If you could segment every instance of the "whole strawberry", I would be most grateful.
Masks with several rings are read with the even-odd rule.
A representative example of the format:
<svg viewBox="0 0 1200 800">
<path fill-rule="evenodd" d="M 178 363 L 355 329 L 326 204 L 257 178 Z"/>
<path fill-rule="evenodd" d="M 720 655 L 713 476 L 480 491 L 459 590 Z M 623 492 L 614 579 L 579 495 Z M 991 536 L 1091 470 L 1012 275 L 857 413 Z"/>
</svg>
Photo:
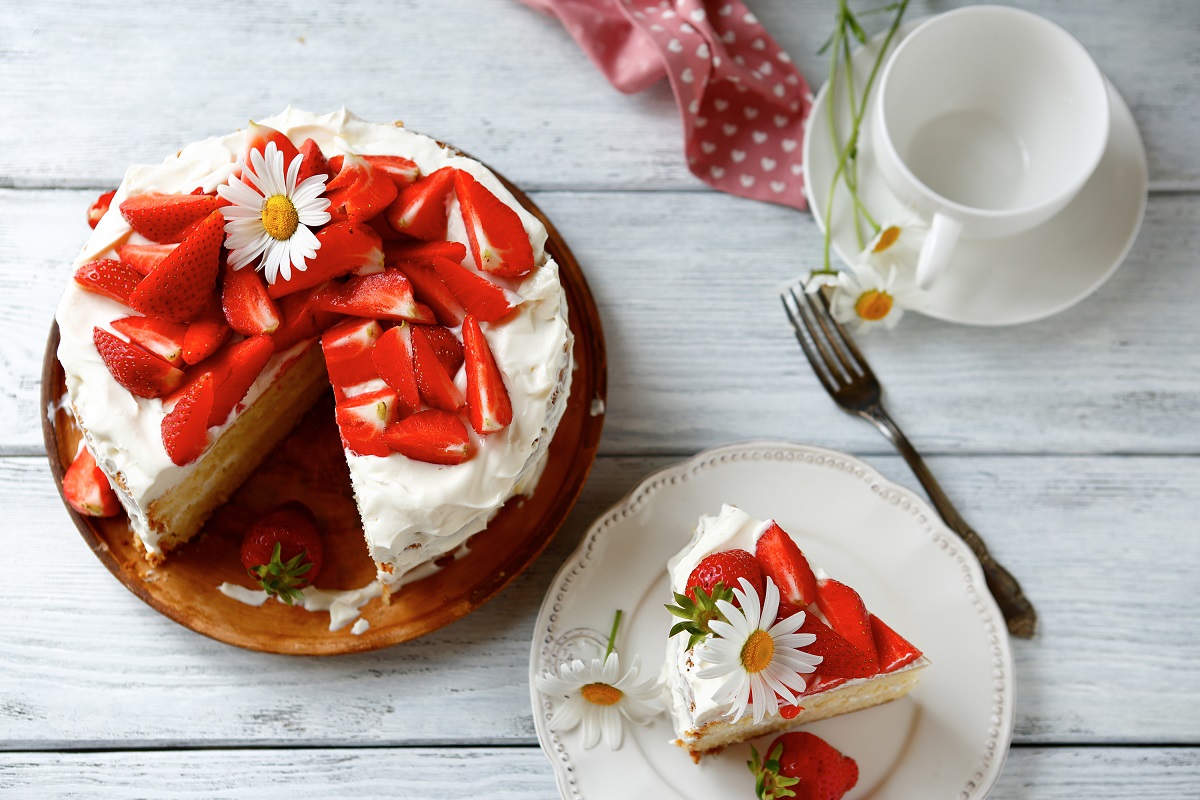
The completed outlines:
<svg viewBox="0 0 1200 800">
<path fill-rule="evenodd" d="M 746 763 L 756 778 L 756 796 L 761 800 L 774 800 L 791 797 L 801 800 L 839 800 L 856 785 L 858 778 L 858 765 L 852 758 L 844 755 L 820 738 L 808 732 L 791 732 L 778 737 L 766 748 L 767 758 L 764 762 L 752 746 L 752 760 Z"/>
<path fill-rule="evenodd" d="M 323 560 L 323 545 L 312 514 L 305 506 L 297 502 L 291 502 L 277 508 L 263 517 L 248 530 L 241 545 L 241 560 L 248 572 L 267 593 L 290 605 L 302 600 L 301 589 L 312 584 L 320 572 Z"/>
<path fill-rule="evenodd" d="M 665 606 L 669 612 L 682 620 L 672 627 L 669 637 L 685 632 L 689 634 L 688 650 L 712 634 L 709 624 L 714 620 L 725 619 L 715 604 L 721 599 L 737 605 L 737 600 L 732 591 L 734 587 L 740 587 L 740 579 L 745 578 L 762 598 L 764 591 L 764 577 L 755 556 L 744 550 L 735 549 L 711 554 L 703 559 L 690 573 L 684 594 L 674 593 L 676 604 Z"/>
</svg>

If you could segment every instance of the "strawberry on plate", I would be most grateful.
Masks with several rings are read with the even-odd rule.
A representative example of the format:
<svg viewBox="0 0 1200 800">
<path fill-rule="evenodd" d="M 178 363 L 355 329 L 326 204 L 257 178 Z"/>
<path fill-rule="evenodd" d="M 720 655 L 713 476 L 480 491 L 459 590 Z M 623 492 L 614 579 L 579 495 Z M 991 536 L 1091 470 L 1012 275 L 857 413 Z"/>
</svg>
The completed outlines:
<svg viewBox="0 0 1200 800">
<path fill-rule="evenodd" d="M 797 800 L 839 800 L 858 783 L 859 770 L 856 762 L 813 734 L 801 731 L 786 733 L 776 738 L 766 749 L 766 760 L 762 759 L 755 748 L 751 747 L 752 759 L 747 763 L 756 780 L 756 796 L 761 800 L 776 800 L 793 796 Z"/>
<path fill-rule="evenodd" d="M 278 308 L 268 293 L 266 284 L 261 275 L 253 269 L 245 268 L 237 270 L 227 269 L 222 283 L 222 309 L 229 326 L 236 332 L 249 336 L 274 333 L 282 323 Z"/>
<path fill-rule="evenodd" d="M 397 392 L 388 386 L 375 391 L 366 392 L 338 401 L 335 414 L 342 440 L 347 448 L 359 454 L 387 457 L 392 451 L 382 439 L 387 428 L 397 421 L 399 404 Z"/>
<path fill-rule="evenodd" d="M 157 243 L 180 242 L 191 226 L 207 217 L 218 208 L 218 198 L 203 194 L 166 194 L 150 192 L 126 198 L 119 206 L 121 214 L 135 232 Z"/>
<path fill-rule="evenodd" d="M 275 299 L 301 290 L 311 288 L 327 281 L 365 268 L 382 269 L 384 264 L 382 242 L 378 234 L 368 226 L 344 222 L 328 224 L 315 233 L 319 246 L 315 258 L 307 260 L 305 271 L 293 270 L 289 279 L 279 278 L 267 287 L 269 295 Z"/>
<path fill-rule="evenodd" d="M 189 326 L 149 317 L 130 316 L 114 320 L 111 324 L 117 331 L 127 337 L 130 341 L 139 345 L 176 367 L 183 367 L 185 363 L 183 355 L 184 341 Z"/>
<path fill-rule="evenodd" d="M 416 379 L 421 396 L 433 407 L 449 412 L 456 412 L 462 409 L 466 401 L 461 391 L 457 386 L 436 353 L 426 329 L 418 326 L 414 328 L 411 335 Z"/>
<path fill-rule="evenodd" d="M 807 559 L 791 537 L 773 521 L 756 543 L 756 557 L 765 575 L 773 579 L 780 592 L 780 617 L 787 617 L 817 601 L 817 586 L 815 576 Z"/>
<path fill-rule="evenodd" d="M 89 262 L 81 266 L 74 274 L 74 280 L 85 289 L 93 293 L 109 297 L 125 305 L 129 305 L 129 299 L 142 279 L 142 274 L 125 262 L 111 259 L 102 259 Z"/>
<path fill-rule="evenodd" d="M 467 429 L 459 417 L 454 414 L 434 408 L 418 412 L 392 425 L 385 434 L 384 439 L 390 448 L 412 459 L 440 465 L 457 465 L 469 460 L 474 453 Z"/>
<path fill-rule="evenodd" d="M 326 197 L 330 200 L 329 212 L 334 222 L 345 220 L 358 224 L 375 217 L 390 205 L 397 197 L 397 187 L 387 172 L 375 166 L 364 157 L 353 154 L 344 155 L 338 173 L 326 184 Z"/>
<path fill-rule="evenodd" d="M 436 273 L 458 302 L 466 311 L 481 321 L 492 322 L 503 319 L 520 303 L 519 298 L 474 271 L 441 257 L 434 256 L 433 262 Z"/>
<path fill-rule="evenodd" d="M 473 257 L 478 269 L 505 277 L 518 277 L 528 274 L 535 267 L 533 254 L 528 235 L 517 212 L 503 202 L 467 172 L 459 170 L 455 176 L 455 188 Z"/>
<path fill-rule="evenodd" d="M 130 265 L 142 275 L 149 274 L 179 244 L 146 244 L 126 243 L 118 249 L 120 260 Z"/>
<path fill-rule="evenodd" d="M 402 272 L 393 269 L 379 273 L 353 278 L 341 284 L 332 284 L 313 298 L 312 308 L 366 318 L 433 324 L 437 321 L 431 309 L 415 300 L 410 280 Z"/>
<path fill-rule="evenodd" d="M 854 589 L 838 581 L 831 579 L 824 579 L 817 582 L 817 602 L 830 627 L 866 655 L 874 670 L 873 674 L 879 672 L 879 661 L 868 613 L 864 602 Z"/>
<path fill-rule="evenodd" d="M 75 458 L 64 474 L 62 484 L 63 495 L 68 502 L 77 512 L 86 516 L 103 517 L 113 516 L 120 512 L 121 508 L 118 498 L 107 477 L 97 464 L 87 447 L 81 447 Z"/>
<path fill-rule="evenodd" d="M 500 431 L 512 422 L 513 412 L 508 392 L 502 375 L 480 326 L 473 316 L 468 315 L 464 320 L 462 329 L 466 368 L 468 418 L 475 432 L 486 435 Z"/>
<path fill-rule="evenodd" d="M 432 241 L 445 239 L 448 219 L 448 203 L 457 170 L 447 165 L 421 178 L 401 191 L 385 212 L 385 217 L 394 230 L 417 239 Z"/>
<path fill-rule="evenodd" d="M 107 213 L 117 190 L 111 190 L 101 194 L 88 208 L 87 215 L 89 226 L 94 229 L 102 217 Z"/>
<path fill-rule="evenodd" d="M 125 341 L 102 328 L 95 327 L 93 333 L 94 345 L 113 378 L 123 387 L 135 396 L 146 398 L 160 397 L 174 391 L 184 380 L 184 372 L 139 346 Z"/>
<path fill-rule="evenodd" d="M 169 254 L 143 279 L 129 297 L 129 305 L 144 314 L 178 322 L 189 322 L 199 317 L 208 305 L 215 288 L 220 269 L 220 255 L 224 237 L 224 219 L 219 211 L 213 211 Z"/>
<path fill-rule="evenodd" d="M 383 333 L 370 351 L 370 356 L 376 372 L 397 394 L 397 413 L 400 418 L 408 417 L 420 409 L 421 401 L 416 379 L 412 351 L 411 328 L 407 323 L 402 323 Z"/>
<path fill-rule="evenodd" d="M 181 396 L 172 409 L 162 420 L 161 433 L 164 446 L 173 463 L 180 466 L 188 464 L 198 458 L 206 448 L 208 423 L 215 397 L 215 386 L 211 373 L 206 372 Z"/>
<path fill-rule="evenodd" d="M 312 584 L 320 574 L 324 553 L 322 540 L 312 513 L 300 502 L 290 502 L 275 509 L 258 520 L 244 535 L 240 552 L 243 565 L 260 587 L 270 595 L 289 605 L 304 601 L 301 589 Z"/>
</svg>

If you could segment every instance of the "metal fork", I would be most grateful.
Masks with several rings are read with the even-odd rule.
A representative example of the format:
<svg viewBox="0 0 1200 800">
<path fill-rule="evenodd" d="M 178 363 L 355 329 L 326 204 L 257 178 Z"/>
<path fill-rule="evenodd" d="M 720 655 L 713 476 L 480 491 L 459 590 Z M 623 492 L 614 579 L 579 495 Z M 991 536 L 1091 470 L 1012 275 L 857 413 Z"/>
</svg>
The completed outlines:
<svg viewBox="0 0 1200 800">
<path fill-rule="evenodd" d="M 942 489 L 920 455 L 883 407 L 881 385 L 849 335 L 831 315 L 826 297 L 821 293 L 810 294 L 801 286 L 793 286 L 781 293 L 782 301 L 799 343 L 825 389 L 841 409 L 869 420 L 893 443 L 913 471 L 946 524 L 964 540 L 981 562 L 988 588 L 998 603 L 1011 635 L 1022 638 L 1033 638 L 1037 628 L 1036 612 L 1015 578 L 991 556 L 984 542 L 964 520 Z"/>
</svg>

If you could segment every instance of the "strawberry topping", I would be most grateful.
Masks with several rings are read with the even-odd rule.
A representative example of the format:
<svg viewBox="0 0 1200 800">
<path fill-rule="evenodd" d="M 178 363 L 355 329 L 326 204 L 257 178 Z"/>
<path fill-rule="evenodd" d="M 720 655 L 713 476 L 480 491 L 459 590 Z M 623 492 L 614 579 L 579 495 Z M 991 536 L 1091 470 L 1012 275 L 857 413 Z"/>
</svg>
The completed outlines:
<svg viewBox="0 0 1200 800">
<path fill-rule="evenodd" d="M 85 289 L 91 292 L 109 297 L 128 306 L 130 297 L 142 279 L 142 274 L 125 262 L 109 259 L 100 259 L 83 265 L 74 273 L 74 280 Z"/>
<path fill-rule="evenodd" d="M 881 620 L 872 614 L 869 619 L 877 652 L 881 673 L 893 672 L 915 661 L 922 656 L 922 652 L 898 634 Z"/>
<path fill-rule="evenodd" d="M 179 245 L 175 244 L 127 244 L 121 246 L 118 251 L 121 260 L 131 266 L 142 275 L 148 274 L 171 252 Z"/>
<path fill-rule="evenodd" d="M 301 290 L 310 288 L 365 267 L 383 268 L 382 242 L 378 234 L 368 226 L 360 225 L 356 226 L 345 222 L 328 224 L 315 233 L 320 246 L 314 258 L 307 260 L 305 271 L 293 270 L 289 279 L 278 279 L 268 286 L 268 294 L 275 299 Z"/>
<path fill-rule="evenodd" d="M 772 521 L 768 528 L 756 542 L 756 556 L 764 574 L 774 581 L 780 592 L 780 615 L 785 618 L 817 601 L 817 590 L 816 579 L 806 558 L 790 536 Z"/>
<path fill-rule="evenodd" d="M 113 516 L 120 512 L 121 508 L 118 498 L 107 477 L 98 466 L 91 453 L 86 447 L 82 447 L 63 476 L 62 489 L 64 496 L 70 505 L 79 513 L 86 516 L 101 517 Z"/>
<path fill-rule="evenodd" d="M 182 243 L 163 259 L 151 273 L 144 277 L 129 298 L 129 305 L 142 313 L 176 322 L 189 322 L 197 318 L 206 308 L 214 291 L 220 268 L 219 259 L 224 237 L 224 222 L 220 211 L 212 211 Z"/>
<path fill-rule="evenodd" d="M 456 415 L 435 408 L 421 411 L 394 424 L 385 432 L 384 439 L 390 448 L 410 458 L 435 464 L 452 465 L 463 463 L 471 458 L 473 452 L 467 428 Z"/>
<path fill-rule="evenodd" d="M 329 169 L 328 164 L 319 147 L 313 139 L 308 138 L 300 145 L 299 154 L 303 156 L 297 177 L 297 186 L 308 178 L 318 175 L 328 175 Z"/>
<path fill-rule="evenodd" d="M 878 673 L 877 663 L 835 631 L 825 624 L 813 613 L 807 613 L 799 633 L 813 634 L 816 638 L 815 642 L 804 647 L 804 651 L 823 658 L 818 668 L 820 675 L 840 678 L 864 678 L 873 676 Z M 807 693 L 814 690 L 814 685 L 810 682 Z"/>
<path fill-rule="evenodd" d="M 402 262 L 413 262 L 426 265 L 432 265 L 434 256 L 440 256 L 456 263 L 461 263 L 466 257 L 467 251 L 465 246 L 459 242 L 447 241 L 414 241 L 410 239 L 400 241 L 390 242 L 384 246 L 385 260 L 389 266 Z"/>
<path fill-rule="evenodd" d="M 431 309 L 415 300 L 411 283 L 403 273 L 397 270 L 387 270 L 380 273 L 352 278 L 345 283 L 332 285 L 316 295 L 312 302 L 312 309 L 331 311 L 355 316 L 394 321 L 409 321 L 427 324 L 436 323 L 436 318 Z"/>
<path fill-rule="evenodd" d="M 146 193 L 127 198 L 120 205 L 121 214 L 135 232 L 154 242 L 168 243 L 181 241 L 191 226 L 213 213 L 218 207 L 217 197 L 201 194 L 172 195 L 157 193 Z"/>
<path fill-rule="evenodd" d="M 516 277 L 528 274 L 535 266 L 530 240 L 518 214 L 468 173 L 460 170 L 455 174 L 455 188 L 475 264 L 483 271 L 506 277 Z"/>
<path fill-rule="evenodd" d="M 465 267 L 440 257 L 433 258 L 436 273 L 464 309 L 480 321 L 491 322 L 503 319 L 520 303 L 514 296 L 482 276 Z"/>
<path fill-rule="evenodd" d="M 326 195 L 330 201 L 329 212 L 334 222 L 345 220 L 355 223 L 362 223 L 383 211 L 397 198 L 398 191 L 389 174 L 361 156 L 350 154 L 344 157 L 338 173 L 326 186 Z"/>
<path fill-rule="evenodd" d="M 475 431 L 481 434 L 495 433 L 511 423 L 513 416 L 511 404 L 504 380 L 482 331 L 474 317 L 468 315 L 463 322 L 463 341 L 466 365 L 468 418 Z"/>
<path fill-rule="evenodd" d="M 183 358 L 187 364 L 198 364 L 216 352 L 232 336 L 232 331 L 225 321 L 218 298 L 214 296 L 199 317 L 187 326 L 187 332 L 183 341 Z"/>
<path fill-rule="evenodd" d="M 832 628 L 866 656 L 872 666 L 872 674 L 879 672 L 879 662 L 867 610 L 863 601 L 856 591 L 850 587 L 833 579 L 824 579 L 817 583 L 817 604 Z"/>
<path fill-rule="evenodd" d="M 452 167 L 442 167 L 402 190 L 391 205 L 386 209 L 385 216 L 388 222 L 396 231 L 425 241 L 443 240 L 446 236 L 448 216 L 448 203 L 457 170 Z"/>
<path fill-rule="evenodd" d="M 268 293 L 266 283 L 258 272 L 248 267 L 238 270 L 226 270 L 222 288 L 222 309 L 229 326 L 236 332 L 249 336 L 274 333 L 282 323 L 278 308 Z"/>
<path fill-rule="evenodd" d="M 741 590 L 739 579 L 744 578 L 753 586 L 761 600 L 764 596 L 764 577 L 757 561 L 747 550 L 733 549 L 712 554 L 705 557 L 693 570 L 688 577 L 686 594 L 693 601 L 697 600 L 695 592 L 697 588 L 703 589 L 708 596 L 713 597 L 716 584 L 722 584 L 728 590 L 736 589 Z M 736 599 L 730 598 L 731 602 L 737 603 Z"/>
<path fill-rule="evenodd" d="M 414 359 L 416 381 L 421 395 L 432 407 L 451 412 L 457 412 L 466 404 L 465 399 L 437 355 L 424 328 L 415 327 L 411 333 Z"/>
<path fill-rule="evenodd" d="M 344 445 L 349 449 L 360 454 L 384 457 L 392 452 L 382 438 L 387 428 L 397 421 L 398 402 L 397 391 L 388 387 L 374 391 L 362 393 L 339 401 L 336 408 L 336 418 Z"/>
<path fill-rule="evenodd" d="M 87 215 L 89 226 L 94 229 L 109 209 L 116 192 L 114 189 L 101 194 L 88 208 Z"/>
<path fill-rule="evenodd" d="M 395 264 L 409 278 L 413 286 L 414 296 L 420 302 L 430 307 L 439 322 L 445 325 L 459 326 L 466 315 L 466 311 L 438 274 L 435 268 L 429 264 L 416 262 L 399 262 Z"/>
<path fill-rule="evenodd" d="M 183 382 L 184 376 L 183 372 L 140 346 L 126 342 L 100 327 L 94 327 L 93 342 L 103 361 L 116 382 L 136 396 L 147 398 L 160 397 L 173 391 Z"/>
<path fill-rule="evenodd" d="M 161 426 L 162 439 L 166 450 L 173 463 L 181 466 L 192 462 L 202 454 L 207 444 L 208 423 L 215 397 L 215 389 L 211 373 L 206 372 L 184 392 L 170 412 L 164 417 Z"/>
<path fill-rule="evenodd" d="M 251 154 L 255 150 L 261 154 L 265 154 L 267 142 L 274 142 L 279 152 L 283 154 L 283 163 L 285 172 L 299 151 L 287 136 L 275 129 L 252 121 L 246 131 L 246 148 L 243 158 L 244 163 L 252 165 Z"/>
<path fill-rule="evenodd" d="M 183 355 L 184 340 L 189 326 L 149 317 L 131 316 L 117 319 L 111 323 L 112 327 L 132 341 L 176 367 L 182 367 L 185 363 Z"/>
<path fill-rule="evenodd" d="M 421 401 L 416 379 L 412 352 L 411 327 L 404 322 L 383 333 L 370 351 L 372 362 L 378 375 L 397 393 L 397 404 L 396 408 L 399 418 L 407 417 L 420 409 Z"/>
</svg>

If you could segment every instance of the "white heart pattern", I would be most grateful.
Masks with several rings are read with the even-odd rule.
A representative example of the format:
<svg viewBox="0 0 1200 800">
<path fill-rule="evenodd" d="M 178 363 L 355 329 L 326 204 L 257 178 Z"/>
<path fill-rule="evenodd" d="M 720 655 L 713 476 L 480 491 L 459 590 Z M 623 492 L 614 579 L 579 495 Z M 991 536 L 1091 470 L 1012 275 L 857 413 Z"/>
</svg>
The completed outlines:
<svg viewBox="0 0 1200 800">
<path fill-rule="evenodd" d="M 736 40 L 736 33 L 731 30 L 722 35 L 722 40 L 728 44 L 733 44 Z"/>
<path fill-rule="evenodd" d="M 680 75 L 680 79 L 683 83 L 688 84 L 693 83 L 694 79 L 694 75 L 692 70 L 690 67 L 684 69 Z"/>
<path fill-rule="evenodd" d="M 769 75 L 773 73 L 773 68 L 770 62 L 764 62 L 759 68 L 760 72 L 765 75 Z"/>
<path fill-rule="evenodd" d="M 743 16 L 743 21 L 747 24 L 752 25 L 757 24 L 758 21 L 756 17 L 753 13 L 748 12 Z"/>
<path fill-rule="evenodd" d="M 781 50 L 776 56 L 779 61 L 783 63 L 791 63 L 792 60 L 789 55 L 785 52 Z"/>
<path fill-rule="evenodd" d="M 725 173 L 725 169 L 719 166 L 714 165 L 710 167 L 710 173 L 714 178 L 719 179 L 723 177 Z"/>
<path fill-rule="evenodd" d="M 699 23 L 703 22 L 706 18 L 706 14 L 703 8 L 699 8 L 694 10 L 690 13 L 690 17 L 694 22 Z"/>
<path fill-rule="evenodd" d="M 729 102 L 720 98 L 718 98 L 713 101 L 714 108 L 719 112 L 722 112 L 728 109 L 729 105 Z"/>
<path fill-rule="evenodd" d="M 696 57 L 703 59 L 708 59 L 711 54 L 707 43 L 701 43 L 696 50 Z"/>
<path fill-rule="evenodd" d="M 784 139 L 781 144 L 784 151 L 788 153 L 793 152 L 796 148 L 798 144 L 796 140 L 792 139 Z"/>
<path fill-rule="evenodd" d="M 716 146 L 714 143 L 706 141 L 702 141 L 700 145 L 702 151 L 706 154 L 711 154 L 716 151 Z"/>
<path fill-rule="evenodd" d="M 781 128 L 786 127 L 790 119 L 785 115 L 775 115 L 773 119 L 775 126 Z"/>
<path fill-rule="evenodd" d="M 755 143 L 761 145 L 766 141 L 768 137 L 766 133 L 761 131 L 754 131 L 752 134 L 752 138 Z"/>
<path fill-rule="evenodd" d="M 721 8 L 719 12 L 720 16 L 727 16 L 731 15 L 734 10 L 732 4 L 727 4 Z"/>
<path fill-rule="evenodd" d="M 738 129 L 736 125 L 727 123 L 722 125 L 722 130 L 726 136 L 732 136 L 736 133 Z"/>
<path fill-rule="evenodd" d="M 740 182 L 742 186 L 748 188 L 754 185 L 756 179 L 751 175 L 745 174 L 740 175 Z"/>
<path fill-rule="evenodd" d="M 745 160 L 747 154 L 744 150 L 735 149 L 731 151 L 730 156 L 734 163 L 740 163 Z"/>
<path fill-rule="evenodd" d="M 770 181 L 770 187 L 774 193 L 782 193 L 786 187 L 785 183 L 781 181 Z"/>
<path fill-rule="evenodd" d="M 688 106 L 688 111 L 693 114 L 697 113 L 699 109 L 699 103 L 698 99 L 693 99 Z"/>
<path fill-rule="evenodd" d="M 790 168 L 791 172 L 795 175 L 799 175 L 802 173 L 803 169 L 802 165 L 798 164 L 792 164 Z"/>
<path fill-rule="evenodd" d="M 696 32 L 696 29 L 691 25 L 686 22 L 682 22 L 679 29 L 682 33 L 691 34 Z"/>
<path fill-rule="evenodd" d="M 707 118 L 701 116 L 697 116 L 695 120 L 695 126 L 698 128 L 702 128 L 706 126 L 708 122 Z"/>
<path fill-rule="evenodd" d="M 769 172 L 775 169 L 777 163 L 775 160 L 768 157 L 763 157 L 760 162 L 762 167 L 765 172 Z"/>
<path fill-rule="evenodd" d="M 756 118 L 759 114 L 759 110 L 755 107 L 750 106 L 746 106 L 743 110 L 744 114 L 746 118 L 752 120 Z"/>
<path fill-rule="evenodd" d="M 756 38 L 752 43 L 753 49 L 761 51 L 765 49 L 766 45 L 764 40 L 760 38 Z"/>
<path fill-rule="evenodd" d="M 678 39 L 672 38 L 667 45 L 668 50 L 674 53 L 678 53 L 682 52 L 683 48 L 681 43 Z"/>
</svg>

